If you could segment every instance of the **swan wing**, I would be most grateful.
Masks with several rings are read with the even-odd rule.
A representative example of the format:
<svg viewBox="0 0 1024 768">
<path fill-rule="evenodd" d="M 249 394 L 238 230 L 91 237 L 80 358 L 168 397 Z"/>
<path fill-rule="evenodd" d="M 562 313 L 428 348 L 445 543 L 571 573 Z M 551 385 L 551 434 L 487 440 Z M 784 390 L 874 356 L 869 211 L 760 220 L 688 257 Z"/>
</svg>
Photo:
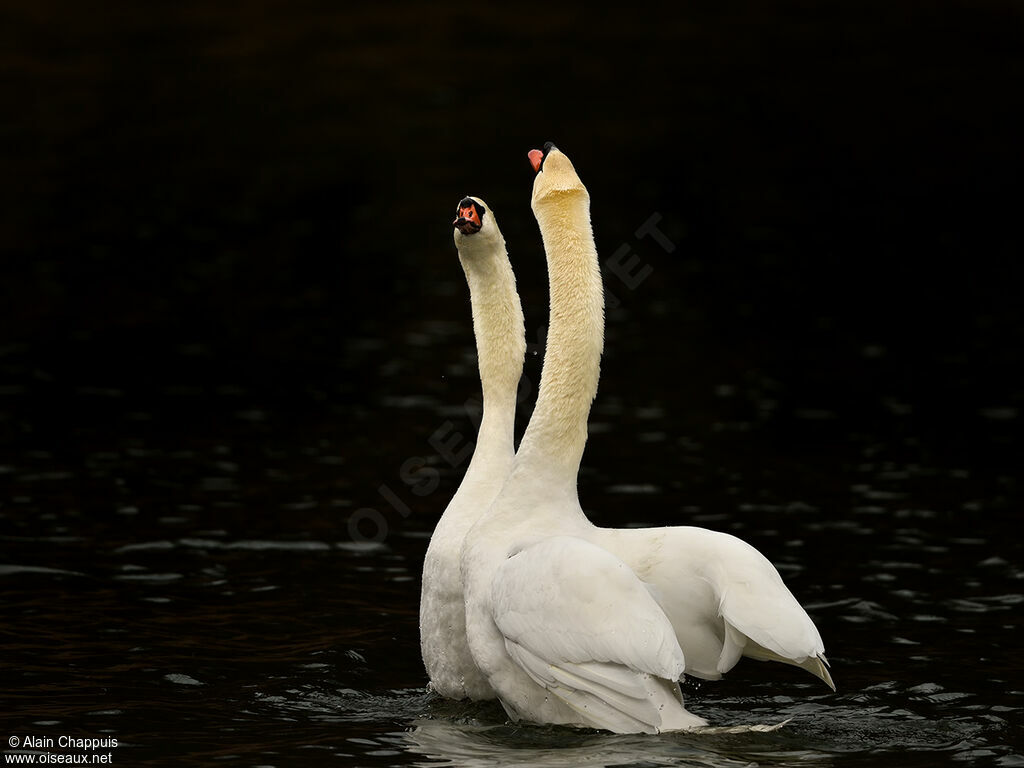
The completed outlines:
<svg viewBox="0 0 1024 768">
<path fill-rule="evenodd" d="M 536 542 L 511 555 L 498 569 L 491 586 L 493 620 L 504 638 L 506 651 L 528 676 L 578 713 L 584 724 L 619 732 L 656 731 L 701 726 L 705 721 L 685 711 L 676 681 L 682 677 L 686 663 L 670 623 L 646 587 L 626 564 L 604 549 L 574 536 L 556 536 Z"/>
<path fill-rule="evenodd" d="M 718 666 L 719 671 L 724 672 L 731 668 L 742 655 L 761 660 L 779 661 L 803 668 L 820 678 L 834 690 L 835 686 L 828 671 L 823 642 L 814 623 L 784 583 L 774 566 L 756 549 L 742 541 L 729 536 L 731 546 L 726 548 L 715 570 L 716 591 L 719 597 L 719 612 L 725 623 L 724 645 Z"/>
<path fill-rule="evenodd" d="M 806 669 L 834 688 L 827 666 L 821 637 L 809 616 L 795 599 L 770 561 L 753 546 L 730 534 L 687 526 L 645 529 L 595 529 L 599 544 L 623 559 L 639 577 L 653 586 L 653 594 L 672 624 L 687 660 L 687 674 L 707 679 L 718 679 L 731 669 L 742 656 L 791 664 Z"/>
</svg>

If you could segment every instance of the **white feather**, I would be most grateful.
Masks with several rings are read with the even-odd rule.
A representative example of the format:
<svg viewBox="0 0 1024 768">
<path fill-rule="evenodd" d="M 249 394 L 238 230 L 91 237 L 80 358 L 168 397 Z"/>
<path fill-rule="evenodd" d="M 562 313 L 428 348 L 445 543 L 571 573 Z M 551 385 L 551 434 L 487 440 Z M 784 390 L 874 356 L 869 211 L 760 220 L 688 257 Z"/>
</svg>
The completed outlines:
<svg viewBox="0 0 1024 768">
<path fill-rule="evenodd" d="M 675 682 L 683 676 L 685 661 L 672 627 L 644 585 L 626 564 L 605 550 L 579 538 L 554 535 L 515 553 L 496 569 L 490 586 L 492 619 L 502 636 L 508 653 L 533 680 L 578 713 L 582 723 L 611 730 L 656 732 L 664 729 L 665 703 L 681 709 L 681 697 Z M 704 720 L 690 715 L 688 726 L 704 725 Z"/>
<path fill-rule="evenodd" d="M 769 561 L 752 547 L 730 535 L 689 527 L 620 530 L 595 528 L 581 512 L 575 481 L 586 440 L 587 416 L 596 391 L 603 338 L 603 297 L 597 255 L 589 220 L 589 196 L 566 156 L 552 149 L 535 181 L 533 203 L 548 257 L 551 313 L 540 391 L 534 412 L 504 486 L 465 538 L 461 559 L 466 612 L 466 633 L 471 656 L 511 717 L 545 723 L 582 725 L 620 732 L 651 732 L 692 728 L 705 722 L 685 709 L 677 682 L 684 672 L 717 680 L 744 655 L 802 666 L 830 684 L 819 633 Z"/>
<path fill-rule="evenodd" d="M 434 530 L 424 561 L 420 607 L 421 652 L 433 689 L 449 698 L 490 699 L 496 695 L 470 654 L 465 627 L 465 599 L 459 563 L 465 535 L 501 489 L 514 459 L 513 427 L 517 389 L 525 351 L 523 315 L 504 241 L 492 211 L 480 198 L 472 198 L 485 210 L 480 231 L 466 236 L 456 229 L 454 238 L 469 287 L 484 403 L 484 411 L 473 456 L 462 482 Z"/>
</svg>

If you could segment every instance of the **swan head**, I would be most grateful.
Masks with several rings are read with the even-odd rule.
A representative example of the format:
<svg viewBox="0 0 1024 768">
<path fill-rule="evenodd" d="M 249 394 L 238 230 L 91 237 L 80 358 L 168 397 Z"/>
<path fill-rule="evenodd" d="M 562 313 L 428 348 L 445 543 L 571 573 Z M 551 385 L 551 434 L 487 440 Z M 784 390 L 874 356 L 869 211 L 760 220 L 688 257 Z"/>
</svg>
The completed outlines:
<svg viewBox="0 0 1024 768">
<path fill-rule="evenodd" d="M 464 235 L 470 235 L 478 233 L 482 229 L 483 219 L 488 211 L 481 200 L 467 196 L 458 202 L 456 218 L 453 223 L 455 229 Z"/>
<path fill-rule="evenodd" d="M 453 222 L 455 244 L 460 250 L 464 247 L 479 244 L 501 238 L 496 222 L 491 211 L 484 201 L 477 197 L 466 196 L 457 203 L 456 217 Z"/>
<path fill-rule="evenodd" d="M 534 209 L 541 204 L 568 197 L 581 197 L 589 200 L 589 195 L 569 158 L 551 142 L 546 142 L 543 150 L 533 149 L 527 154 L 536 174 L 533 187 L 531 205 Z"/>
</svg>

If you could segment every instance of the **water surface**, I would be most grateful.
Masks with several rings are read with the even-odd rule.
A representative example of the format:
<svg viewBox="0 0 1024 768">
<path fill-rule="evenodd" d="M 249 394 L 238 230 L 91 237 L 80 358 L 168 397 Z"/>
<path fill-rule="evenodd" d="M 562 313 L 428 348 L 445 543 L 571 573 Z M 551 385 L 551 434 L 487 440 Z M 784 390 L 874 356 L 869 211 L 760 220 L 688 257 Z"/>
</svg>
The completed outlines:
<svg viewBox="0 0 1024 768">
<path fill-rule="evenodd" d="M 1020 623 L 1024 570 L 1020 539 L 1024 323 L 1020 313 L 1020 9 L 1004 3 L 918 7 L 881 4 L 688 6 L 669 16 L 627 8 L 606 17 L 550 6 L 519 14 L 459 6 L 358 7 L 257 1 L 235 7 L 193 3 L 92 9 L 13 2 L 0 22 L 7 106 L 0 130 L 0 546 L 2 737 L 117 738 L 113 765 L 907 766 L 1024 764 Z M 573 158 L 590 189 L 608 299 L 606 354 L 579 485 L 584 508 L 602 526 L 696 524 L 742 536 L 772 560 L 822 631 L 838 692 L 799 670 L 744 660 L 720 683 L 686 682 L 687 707 L 714 723 L 714 732 L 637 737 L 509 723 L 498 705 L 444 702 L 427 691 L 417 641 L 419 574 L 429 535 L 465 469 L 465 456 L 439 444 L 470 445 L 480 407 L 467 296 L 450 238 L 451 208 L 465 193 L 483 196 L 500 218 L 516 271 L 530 340 L 517 428 L 525 427 L 539 380 L 547 299 L 543 255 L 529 207 L 528 148 L 555 139 Z"/>
</svg>

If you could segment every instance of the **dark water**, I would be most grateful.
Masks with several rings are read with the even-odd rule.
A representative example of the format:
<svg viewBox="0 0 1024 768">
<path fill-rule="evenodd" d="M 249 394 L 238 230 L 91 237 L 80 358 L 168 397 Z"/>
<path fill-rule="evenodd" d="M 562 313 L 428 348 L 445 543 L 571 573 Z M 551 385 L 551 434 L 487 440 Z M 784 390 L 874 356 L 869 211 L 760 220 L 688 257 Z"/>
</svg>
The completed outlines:
<svg viewBox="0 0 1024 768">
<path fill-rule="evenodd" d="M 15 3 L 2 12 L 3 89 L 0 309 L 0 720 L 3 738 L 117 738 L 118 747 L 94 749 L 118 764 L 565 766 L 1022 765 L 1024 559 L 1019 534 L 1024 398 L 1020 247 L 1022 17 L 1011 4 L 879 5 L 690 7 L 669 17 L 625 11 L 608 18 L 545 7 L 508 17 L 495 10 L 408 6 L 392 9 L 269 3 L 104 10 Z M 478 391 L 466 293 L 449 238 L 450 209 L 464 193 L 481 194 L 497 211 L 517 273 L 531 341 L 519 427 L 525 426 L 539 374 L 546 298 L 540 243 L 529 210 L 525 150 L 553 138 L 567 150 L 590 188 L 600 252 L 609 298 L 607 349 L 580 485 L 582 503 L 600 525 L 697 524 L 742 535 L 774 561 L 823 633 L 838 693 L 800 671 L 745 660 L 721 683 L 686 683 L 688 707 L 721 728 L 719 732 L 638 738 L 507 723 L 497 705 L 446 703 L 427 693 L 417 643 L 419 572 L 429 533 L 462 476 Z M 785 722 L 778 731 L 730 732 L 729 727 Z"/>
<path fill-rule="evenodd" d="M 437 492 L 417 497 L 398 475 L 403 455 L 382 463 L 380 475 L 355 474 L 361 460 L 344 454 L 355 440 L 331 415 L 318 425 L 251 402 L 227 384 L 216 393 L 165 392 L 147 397 L 147 411 L 127 393 L 81 390 L 67 395 L 79 415 L 74 444 L 32 451 L 2 469 L 9 492 L 4 508 L 4 717 L 7 734 L 117 736 L 120 764 L 155 764 L 176 755 L 193 764 L 225 760 L 248 765 L 321 764 L 384 765 L 661 765 L 934 764 L 943 762 L 1020 764 L 1022 695 L 1017 633 L 1024 594 L 1019 541 L 1010 534 L 1014 480 L 1010 474 L 901 461 L 869 435 L 833 425 L 842 418 L 793 416 L 813 444 L 839 431 L 848 436 L 843 462 L 822 475 L 819 461 L 753 449 L 773 426 L 741 421 L 716 421 L 707 432 L 689 428 L 682 406 L 644 397 L 640 406 L 603 396 L 595 417 L 594 456 L 583 479 L 583 497 L 599 519 L 695 523 L 738 533 L 769 553 L 826 637 L 839 692 L 834 695 L 801 671 L 744 661 L 724 682 L 689 686 L 690 707 L 718 725 L 790 723 L 772 733 L 621 737 L 506 724 L 497 706 L 448 704 L 425 692 L 417 645 L 418 570 L 431 525 L 458 478 L 427 445 L 432 426 L 468 421 L 443 404 L 381 393 L 366 406 L 385 433 L 417 423 L 425 458 L 445 473 Z M 375 510 L 386 529 L 365 527 L 380 543 L 352 540 L 347 526 L 358 504 Z M 192 411 L 223 414 L 223 421 L 203 427 L 181 421 Z M 362 483 L 378 480 L 400 500 L 396 506 Z M 425 331 L 421 356 L 450 340 Z M 7 404 L 16 413 L 29 395 L 7 393 Z M 741 385 L 731 398 L 753 396 Z"/>
</svg>

